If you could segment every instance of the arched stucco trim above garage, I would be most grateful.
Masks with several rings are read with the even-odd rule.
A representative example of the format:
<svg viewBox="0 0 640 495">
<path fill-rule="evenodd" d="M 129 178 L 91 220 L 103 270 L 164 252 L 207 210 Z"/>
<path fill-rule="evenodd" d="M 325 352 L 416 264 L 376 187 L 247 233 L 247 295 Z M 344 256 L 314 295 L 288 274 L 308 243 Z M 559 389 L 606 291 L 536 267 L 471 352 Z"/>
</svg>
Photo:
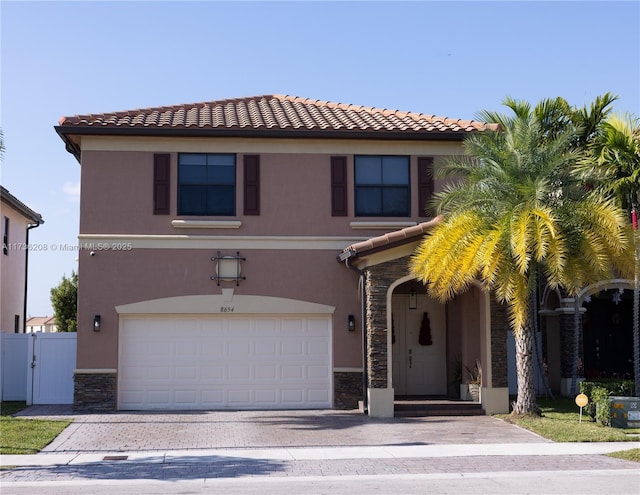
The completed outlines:
<svg viewBox="0 0 640 495">
<path fill-rule="evenodd" d="M 209 315 L 218 313 L 225 314 L 319 314 L 332 315 L 335 311 L 335 307 L 311 302 L 276 297 L 244 295 L 233 295 L 233 289 L 223 289 L 223 294 L 217 295 L 197 295 L 181 296 L 157 299 L 116 306 L 116 312 L 121 315 L 134 314 L 205 314 Z"/>
</svg>

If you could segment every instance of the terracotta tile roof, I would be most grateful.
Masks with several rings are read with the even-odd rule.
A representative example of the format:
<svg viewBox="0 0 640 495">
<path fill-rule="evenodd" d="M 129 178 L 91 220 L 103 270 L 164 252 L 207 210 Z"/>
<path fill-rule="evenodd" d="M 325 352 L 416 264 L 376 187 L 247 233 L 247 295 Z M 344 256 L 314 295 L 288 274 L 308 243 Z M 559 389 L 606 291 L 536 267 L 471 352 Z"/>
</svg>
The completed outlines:
<svg viewBox="0 0 640 495">
<path fill-rule="evenodd" d="M 330 102 L 284 95 L 264 95 L 260 96 L 107 113 L 71 116 L 60 119 L 59 128 L 66 130 L 70 128 L 134 129 L 172 129 L 281 130 L 363 132 L 411 132 L 440 134 L 447 133 L 463 133 L 487 129 L 493 126 L 476 121 L 446 118 L 432 115 Z"/>
<path fill-rule="evenodd" d="M 338 257 L 339 262 L 351 258 L 368 253 L 381 251 L 387 248 L 393 247 L 417 240 L 419 238 L 442 220 L 440 215 L 432 220 L 391 232 L 350 245 L 341 252 Z"/>
<path fill-rule="evenodd" d="M 37 225 L 43 224 L 44 222 L 41 215 L 33 210 L 15 197 L 4 187 L 0 185 L 0 200 L 11 206 L 27 219 Z"/>
</svg>

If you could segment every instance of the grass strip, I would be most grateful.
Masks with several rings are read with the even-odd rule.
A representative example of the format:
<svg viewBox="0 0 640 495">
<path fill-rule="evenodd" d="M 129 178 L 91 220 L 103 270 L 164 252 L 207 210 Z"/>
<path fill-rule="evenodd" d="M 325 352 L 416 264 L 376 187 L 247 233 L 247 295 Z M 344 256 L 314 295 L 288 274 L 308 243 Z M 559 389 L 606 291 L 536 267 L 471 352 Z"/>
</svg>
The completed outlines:
<svg viewBox="0 0 640 495">
<path fill-rule="evenodd" d="M 35 454 L 39 452 L 62 432 L 71 422 L 66 420 L 48 420 L 16 418 L 10 416 L 27 406 L 25 402 L 2 402 L 0 418 L 0 454 Z"/>
</svg>

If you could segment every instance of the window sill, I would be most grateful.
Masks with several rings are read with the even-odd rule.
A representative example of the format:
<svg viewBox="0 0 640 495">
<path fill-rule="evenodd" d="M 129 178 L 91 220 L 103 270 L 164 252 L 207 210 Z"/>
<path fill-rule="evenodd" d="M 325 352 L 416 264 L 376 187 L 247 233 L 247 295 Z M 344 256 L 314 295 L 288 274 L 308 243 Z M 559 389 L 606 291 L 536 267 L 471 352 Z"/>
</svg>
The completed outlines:
<svg viewBox="0 0 640 495">
<path fill-rule="evenodd" d="M 403 221 L 399 222 L 379 221 L 355 221 L 350 223 L 350 227 L 353 229 L 400 229 L 417 225 L 416 221 Z"/>
<path fill-rule="evenodd" d="M 211 229 L 215 228 L 220 229 L 237 229 L 241 227 L 242 223 L 241 221 L 233 220 L 172 220 L 171 223 L 174 228 L 195 229 Z"/>
</svg>

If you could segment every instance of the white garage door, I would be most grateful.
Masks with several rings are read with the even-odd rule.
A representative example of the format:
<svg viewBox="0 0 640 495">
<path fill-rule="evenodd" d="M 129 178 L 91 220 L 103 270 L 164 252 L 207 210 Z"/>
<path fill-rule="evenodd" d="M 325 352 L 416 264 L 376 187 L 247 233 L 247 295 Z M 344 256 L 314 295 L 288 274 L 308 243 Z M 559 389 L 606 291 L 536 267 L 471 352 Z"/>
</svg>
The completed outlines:
<svg viewBox="0 0 640 495">
<path fill-rule="evenodd" d="M 321 317 L 252 316 L 248 317 L 123 318 L 119 339 L 118 408 L 124 410 L 173 409 L 260 409 L 331 408 L 330 318 Z"/>
</svg>

